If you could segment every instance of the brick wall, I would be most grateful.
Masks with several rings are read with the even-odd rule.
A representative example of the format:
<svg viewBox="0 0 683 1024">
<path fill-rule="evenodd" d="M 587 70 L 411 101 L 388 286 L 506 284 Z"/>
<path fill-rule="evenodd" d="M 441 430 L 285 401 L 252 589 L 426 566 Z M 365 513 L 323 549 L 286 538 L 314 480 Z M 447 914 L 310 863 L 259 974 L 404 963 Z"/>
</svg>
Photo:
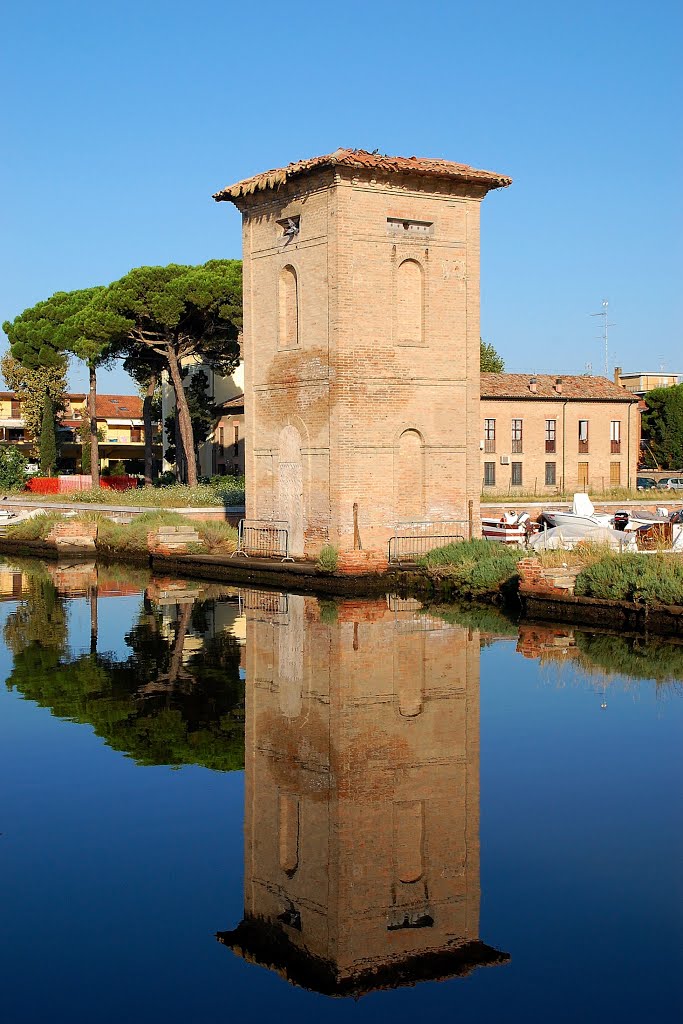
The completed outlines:
<svg viewBox="0 0 683 1024">
<path fill-rule="evenodd" d="M 480 185 L 396 176 L 382 181 L 337 168 L 249 197 L 243 203 L 245 399 L 247 517 L 289 520 L 292 554 L 316 557 L 324 543 L 336 544 L 343 553 L 354 548 L 353 504 L 363 549 L 384 555 L 395 523 L 404 518 L 426 520 L 467 519 L 467 501 L 472 498 L 477 522 L 479 486 L 479 204 L 486 190 Z M 399 237 L 388 229 L 388 218 L 403 218 L 433 224 L 427 237 Z M 278 220 L 299 216 L 299 234 L 285 246 Z"/>
<path fill-rule="evenodd" d="M 543 567 L 538 558 L 526 558 L 519 561 L 518 568 L 520 575 L 520 593 L 556 594 L 573 594 L 577 577 L 581 571 L 582 566 Z"/>
</svg>

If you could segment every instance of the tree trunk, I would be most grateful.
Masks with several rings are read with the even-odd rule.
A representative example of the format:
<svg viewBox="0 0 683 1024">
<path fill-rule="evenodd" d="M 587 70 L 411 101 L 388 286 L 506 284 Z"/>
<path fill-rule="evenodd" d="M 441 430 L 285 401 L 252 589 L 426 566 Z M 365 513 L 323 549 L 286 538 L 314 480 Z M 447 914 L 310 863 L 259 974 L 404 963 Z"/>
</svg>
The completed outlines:
<svg viewBox="0 0 683 1024">
<path fill-rule="evenodd" d="M 146 487 L 151 487 L 153 483 L 153 453 L 152 446 L 153 442 L 152 431 L 152 406 L 158 378 L 156 373 L 153 373 L 150 378 L 143 403 L 144 455 L 145 464 L 144 473 L 144 483 Z"/>
<path fill-rule="evenodd" d="M 186 483 L 186 461 L 182 438 L 180 433 L 179 418 L 176 411 L 174 418 L 174 443 L 176 451 L 176 475 L 178 482 Z"/>
<path fill-rule="evenodd" d="M 170 658 L 168 680 L 171 685 L 174 685 L 178 680 L 183 668 L 183 661 L 184 647 L 191 618 L 192 605 L 189 601 L 181 605 L 178 619 Z"/>
<path fill-rule="evenodd" d="M 96 374 L 96 368 L 94 363 L 89 363 L 89 387 L 88 410 L 90 421 L 90 442 L 92 487 L 100 487 L 100 471 L 98 437 L 98 430 L 96 408 L 97 387 Z"/>
<path fill-rule="evenodd" d="M 193 433 L 190 414 L 181 374 L 179 361 L 174 351 L 168 350 L 168 357 L 169 370 L 175 393 L 176 401 L 176 414 L 184 451 L 186 456 L 187 484 L 195 487 L 198 483 L 196 462 L 193 455 L 194 451 Z"/>
<path fill-rule="evenodd" d="M 90 586 L 90 654 L 97 654 L 98 638 L 98 595 L 97 568 L 95 568 L 96 578 L 96 582 Z"/>
</svg>

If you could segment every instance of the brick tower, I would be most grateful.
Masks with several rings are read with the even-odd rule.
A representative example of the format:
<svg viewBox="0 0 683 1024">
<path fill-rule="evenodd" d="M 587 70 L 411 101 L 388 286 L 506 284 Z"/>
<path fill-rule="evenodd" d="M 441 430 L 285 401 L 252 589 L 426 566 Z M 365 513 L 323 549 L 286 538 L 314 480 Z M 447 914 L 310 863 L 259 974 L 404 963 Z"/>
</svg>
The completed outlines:
<svg viewBox="0 0 683 1024">
<path fill-rule="evenodd" d="M 508 177 L 441 160 L 392 157 L 345 149 L 254 176 L 216 193 L 216 201 L 232 201 L 243 215 L 245 397 L 247 518 L 286 521 L 292 555 L 316 557 L 324 543 L 337 546 L 343 563 L 381 565 L 397 523 L 467 520 L 469 499 L 477 516 L 480 489 L 479 420 L 479 204 L 489 190 L 511 184 Z"/>
</svg>

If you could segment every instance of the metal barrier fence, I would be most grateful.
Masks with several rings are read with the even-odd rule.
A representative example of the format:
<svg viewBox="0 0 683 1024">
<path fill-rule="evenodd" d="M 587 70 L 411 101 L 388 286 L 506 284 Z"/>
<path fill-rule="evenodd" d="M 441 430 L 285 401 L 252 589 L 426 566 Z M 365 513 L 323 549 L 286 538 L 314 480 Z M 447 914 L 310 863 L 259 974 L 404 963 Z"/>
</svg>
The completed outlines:
<svg viewBox="0 0 683 1024">
<path fill-rule="evenodd" d="M 396 526 L 394 536 L 389 539 L 389 564 L 415 563 L 420 557 L 437 548 L 470 538 L 471 524 L 469 520 L 461 521 L 423 522 L 400 523 Z"/>
<path fill-rule="evenodd" d="M 250 611 L 257 619 L 275 624 L 286 624 L 288 617 L 288 595 L 282 592 L 254 590 L 240 590 L 238 593 L 240 616 Z"/>
<path fill-rule="evenodd" d="M 234 555 L 261 557 L 279 558 L 283 561 L 294 561 L 289 554 L 289 537 L 288 522 L 282 521 L 247 519 L 239 520 L 238 529 L 238 544 Z"/>
</svg>

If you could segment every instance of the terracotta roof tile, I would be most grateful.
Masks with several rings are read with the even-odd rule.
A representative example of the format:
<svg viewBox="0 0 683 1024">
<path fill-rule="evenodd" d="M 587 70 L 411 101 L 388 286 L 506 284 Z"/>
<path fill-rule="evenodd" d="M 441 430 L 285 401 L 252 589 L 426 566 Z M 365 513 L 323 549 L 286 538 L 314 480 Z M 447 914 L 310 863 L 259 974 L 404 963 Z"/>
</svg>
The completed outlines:
<svg viewBox="0 0 683 1024">
<path fill-rule="evenodd" d="M 604 377 L 583 375 L 546 375 L 499 373 L 481 373 L 480 398 L 546 399 L 593 400 L 632 402 L 637 401 L 637 396 Z M 530 383 L 533 378 L 537 382 L 535 395 L 530 389 Z M 558 394 L 555 385 L 558 380 L 562 381 L 561 389 L 562 393 Z"/>
<path fill-rule="evenodd" d="M 135 395 L 113 395 L 97 394 L 97 418 L 142 419 L 142 397 Z M 66 397 L 71 406 L 86 403 L 88 396 L 84 393 L 68 393 Z M 18 398 L 15 392 L 0 392 L 0 399 L 7 401 Z"/>
<path fill-rule="evenodd" d="M 220 408 L 224 411 L 231 411 L 243 410 L 244 406 L 244 393 L 240 393 L 220 403 Z"/>
<path fill-rule="evenodd" d="M 371 170 L 381 174 L 405 173 L 425 177 L 437 177 L 484 184 L 490 189 L 509 186 L 512 179 L 499 173 L 474 168 L 470 166 L 440 159 L 390 156 L 365 151 L 341 148 L 330 154 L 290 163 L 287 167 L 269 170 L 231 185 L 214 194 L 215 201 L 228 201 L 260 191 L 277 188 L 290 180 L 324 168 L 343 167 L 360 170 Z"/>
<path fill-rule="evenodd" d="M 97 418 L 132 419 L 142 419 L 142 400 L 140 396 L 132 395 L 103 395 L 97 394 Z"/>
</svg>

